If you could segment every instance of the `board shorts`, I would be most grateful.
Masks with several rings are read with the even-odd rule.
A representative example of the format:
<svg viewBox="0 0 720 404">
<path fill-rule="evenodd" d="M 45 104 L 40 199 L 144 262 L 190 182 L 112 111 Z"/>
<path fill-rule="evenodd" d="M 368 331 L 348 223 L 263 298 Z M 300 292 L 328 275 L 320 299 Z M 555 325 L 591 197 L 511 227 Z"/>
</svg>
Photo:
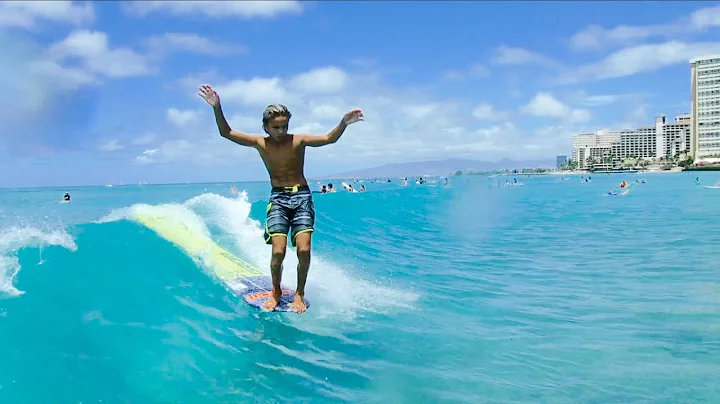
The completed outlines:
<svg viewBox="0 0 720 404">
<path fill-rule="evenodd" d="M 291 241 L 293 248 L 296 244 L 296 238 L 298 234 L 310 232 L 314 231 L 315 214 L 313 198 L 309 186 L 305 185 L 303 186 L 285 187 L 273 187 L 271 193 L 267 207 L 264 234 L 266 244 L 272 244 L 272 238 L 275 236 L 287 236 L 290 230 Z"/>
</svg>

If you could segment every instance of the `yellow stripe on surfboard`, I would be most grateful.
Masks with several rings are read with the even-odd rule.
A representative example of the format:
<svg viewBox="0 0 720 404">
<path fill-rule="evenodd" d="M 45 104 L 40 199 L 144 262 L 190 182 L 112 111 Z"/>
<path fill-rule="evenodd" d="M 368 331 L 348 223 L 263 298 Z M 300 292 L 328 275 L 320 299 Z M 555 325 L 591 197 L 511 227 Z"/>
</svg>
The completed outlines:
<svg viewBox="0 0 720 404">
<path fill-rule="evenodd" d="M 218 277 L 224 281 L 231 281 L 240 277 L 265 276 L 261 271 L 219 246 L 209 238 L 193 232 L 183 224 L 170 218 L 148 214 L 139 213 L 136 218 L 140 223 L 153 230 L 165 239 L 175 244 L 191 255 L 203 257 Z"/>
</svg>

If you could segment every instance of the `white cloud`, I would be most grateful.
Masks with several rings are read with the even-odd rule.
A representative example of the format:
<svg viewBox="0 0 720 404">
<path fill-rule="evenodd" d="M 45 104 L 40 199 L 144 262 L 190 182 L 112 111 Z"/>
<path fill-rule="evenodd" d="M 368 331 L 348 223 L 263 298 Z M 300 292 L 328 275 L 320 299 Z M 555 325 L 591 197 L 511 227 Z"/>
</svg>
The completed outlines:
<svg viewBox="0 0 720 404">
<path fill-rule="evenodd" d="M 505 111 L 500 111 L 494 108 L 491 104 L 485 103 L 479 105 L 473 110 L 472 115 L 476 118 L 480 120 L 506 120 L 509 116 L 509 112 Z"/>
<path fill-rule="evenodd" d="M 259 18 L 269 18 L 284 14 L 299 14 L 303 8 L 299 1 L 279 1 L 140 1 L 128 3 L 125 9 L 132 14 L 139 16 L 146 16 L 153 13 L 164 12 L 172 15 L 197 17 L 201 16 L 213 18 L 240 18 L 244 19 Z"/>
<path fill-rule="evenodd" d="M 569 43 L 570 48 L 577 51 L 593 51 L 614 46 L 624 46 L 636 44 L 637 42 L 653 38 L 677 38 L 682 35 L 690 35 L 705 31 L 709 28 L 720 26 L 720 5 L 696 10 L 690 14 L 679 18 L 674 21 L 662 24 L 646 25 L 621 25 L 611 28 L 607 28 L 597 25 L 591 25 L 578 32 L 571 37 Z"/>
<path fill-rule="evenodd" d="M 239 102 L 249 105 L 264 106 L 284 100 L 287 103 L 294 101 L 292 96 L 284 87 L 281 79 L 277 77 L 265 78 L 256 77 L 248 80 L 241 79 L 218 85 L 215 87 L 222 101 Z"/>
<path fill-rule="evenodd" d="M 550 68 L 562 68 L 561 64 L 550 57 L 521 48 L 502 45 L 497 48 L 495 54 L 492 58 L 492 62 L 499 65 L 537 65 Z"/>
<path fill-rule="evenodd" d="M 111 140 L 106 140 L 102 142 L 98 145 L 98 150 L 105 152 L 110 152 L 119 150 L 123 149 L 123 146 L 118 139 L 109 139 Z"/>
<path fill-rule="evenodd" d="M 291 81 L 291 86 L 296 90 L 307 93 L 336 93 L 345 89 L 347 85 L 348 79 L 347 75 L 342 69 L 332 66 L 319 68 L 295 76 Z"/>
<path fill-rule="evenodd" d="M 199 111 L 191 110 L 179 110 L 175 108 L 170 108 L 167 112 L 167 119 L 169 123 L 176 127 L 182 128 L 187 126 L 192 123 L 196 122 L 200 114 Z"/>
<path fill-rule="evenodd" d="M 5 145 L 11 145 L 14 149 L 66 147 L 74 142 L 83 142 L 89 130 L 87 126 L 92 115 L 67 119 L 67 109 L 87 108 L 88 96 L 97 96 L 92 91 L 79 96 L 78 91 L 91 86 L 97 86 L 108 80 L 149 74 L 154 71 L 143 56 L 126 47 L 113 47 L 104 32 L 81 29 L 69 33 L 65 38 L 46 46 L 34 40 L 24 32 L 0 30 L 0 45 L 3 55 L 0 59 L 0 83 L 4 90 L 0 95 L 0 137 L 12 138 Z M 59 130 L 69 132 L 60 140 L 54 132 Z M 22 137 L 16 135 L 22 133 Z"/>
<path fill-rule="evenodd" d="M 491 75 L 490 69 L 485 66 L 481 64 L 476 64 L 466 69 L 457 69 L 449 70 L 443 74 L 443 78 L 447 80 L 454 81 L 460 81 L 468 79 L 472 79 L 485 78 Z"/>
<path fill-rule="evenodd" d="M 511 121 L 512 113 L 498 109 L 486 102 L 468 109 L 468 101 L 437 98 L 426 89 L 401 89 L 382 81 L 373 73 L 363 74 L 334 67 L 320 67 L 306 72 L 286 77 L 243 77 L 213 84 L 221 98 L 228 121 L 232 127 L 243 132 L 261 134 L 261 116 L 264 106 L 273 103 L 283 103 L 294 113 L 290 125 L 293 133 L 325 134 L 335 126 L 347 110 L 354 107 L 363 108 L 366 120 L 350 126 L 337 144 L 307 152 L 322 154 L 323 163 L 342 163 L 350 159 L 362 159 L 368 164 L 380 164 L 399 159 L 408 160 L 457 156 L 468 156 L 497 159 L 500 154 L 515 158 L 544 157 L 549 150 L 544 146 L 534 147 L 543 142 L 534 133 L 524 132 Z M 234 161 L 240 156 L 256 157 L 250 149 L 237 146 L 218 136 L 209 108 L 195 94 L 196 87 L 203 83 L 197 82 L 193 88 L 192 99 L 208 110 L 207 114 L 175 110 L 170 120 L 179 126 L 171 137 L 167 136 L 149 153 L 138 155 L 137 162 L 147 164 L 184 161 L 188 163 L 203 164 Z M 549 117 L 571 128 L 573 123 L 589 120 L 589 112 L 582 109 L 573 109 L 562 104 L 561 113 L 555 112 Z M 488 127 L 482 123 L 490 120 L 500 122 Z M 525 137 L 537 140 L 525 147 Z M 191 127 L 192 131 L 181 129 Z"/>
<path fill-rule="evenodd" d="M 145 58 L 131 49 L 126 47 L 111 48 L 107 35 L 103 32 L 86 30 L 78 30 L 71 33 L 63 40 L 50 46 L 48 54 L 55 62 L 65 62 L 69 60 L 78 60 L 81 68 L 90 74 L 114 78 L 149 75 L 153 70 Z"/>
<path fill-rule="evenodd" d="M 186 33 L 164 33 L 166 34 L 150 37 L 145 41 L 150 53 L 156 54 L 159 53 L 167 53 L 177 51 L 216 56 L 228 55 L 247 52 L 246 46 L 236 44 L 234 45 L 225 43 L 200 36 L 198 34 Z"/>
<path fill-rule="evenodd" d="M 94 19 L 94 9 L 92 3 L 88 2 L 54 1 L 5 1 L 0 3 L 0 28 L 19 28 L 29 30 L 37 29 L 38 25 L 47 22 L 54 22 L 78 25 L 92 23 Z"/>
<path fill-rule="evenodd" d="M 135 138 L 130 142 L 134 145 L 140 146 L 147 145 L 155 141 L 157 137 L 157 135 L 153 133 L 147 133 L 139 137 Z"/>
<path fill-rule="evenodd" d="M 591 113 L 583 109 L 573 109 L 555 98 L 551 94 L 540 92 L 527 104 L 521 108 L 521 112 L 528 115 L 538 117 L 543 117 L 558 118 L 568 120 L 572 122 L 588 122 L 591 118 Z"/>
<path fill-rule="evenodd" d="M 688 63 L 690 59 L 706 54 L 720 53 L 720 42 L 703 42 L 687 43 L 679 41 L 670 41 L 657 44 L 646 44 L 629 47 L 619 50 L 596 62 L 587 64 L 571 70 L 564 71 L 555 81 L 560 84 L 572 84 L 582 81 L 590 81 L 624 77 L 640 73 L 652 72 L 677 63 Z"/>
</svg>

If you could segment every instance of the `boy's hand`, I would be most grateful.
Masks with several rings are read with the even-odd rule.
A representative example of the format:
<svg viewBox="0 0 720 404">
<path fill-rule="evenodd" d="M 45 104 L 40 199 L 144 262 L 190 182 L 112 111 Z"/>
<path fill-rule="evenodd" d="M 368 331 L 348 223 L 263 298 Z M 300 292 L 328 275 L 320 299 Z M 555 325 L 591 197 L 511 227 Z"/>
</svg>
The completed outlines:
<svg viewBox="0 0 720 404">
<path fill-rule="evenodd" d="M 364 120 L 364 116 L 361 110 L 359 109 L 354 109 L 345 114 L 342 120 L 345 125 L 349 125 L 356 122 Z"/>
<path fill-rule="evenodd" d="M 219 96 L 215 90 L 209 85 L 201 85 L 198 91 L 198 95 L 206 101 L 210 105 L 214 108 L 217 108 L 220 104 L 220 100 Z"/>
</svg>

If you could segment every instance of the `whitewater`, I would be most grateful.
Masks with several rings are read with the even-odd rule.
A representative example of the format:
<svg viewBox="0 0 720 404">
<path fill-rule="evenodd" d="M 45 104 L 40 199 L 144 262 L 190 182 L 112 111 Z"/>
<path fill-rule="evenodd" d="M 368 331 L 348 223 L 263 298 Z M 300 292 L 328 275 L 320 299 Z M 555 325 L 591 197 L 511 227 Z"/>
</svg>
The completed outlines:
<svg viewBox="0 0 720 404">
<path fill-rule="evenodd" d="M 306 291 L 312 307 L 304 315 L 259 312 L 234 295 L 212 273 L 211 261 L 187 254 L 135 220 L 140 213 L 158 213 L 172 218 L 269 274 L 270 247 L 263 241 L 263 223 L 269 188 L 268 183 L 136 185 L 0 190 L 0 403 L 195 403 L 218 402 L 439 403 L 718 402 L 720 391 L 715 375 L 720 373 L 720 267 L 718 261 L 720 190 L 695 185 L 695 173 L 647 175 L 647 183 L 637 183 L 643 174 L 601 175 L 586 183 L 576 176 L 561 182 L 556 176 L 518 177 L 523 186 L 497 187 L 513 177 L 453 176 L 449 188 L 436 178 L 426 184 L 364 181 L 367 193 L 314 194 L 317 215 L 311 268 Z M 291 247 L 285 259 L 284 284 L 294 288 L 297 260 Z M 607 196 L 623 179 L 632 184 L 625 196 Z M 701 174 L 702 184 L 715 184 L 720 175 Z M 72 203 L 59 203 L 65 191 L 72 195 Z M 229 192 L 233 184 L 240 192 L 236 197 Z"/>
</svg>

